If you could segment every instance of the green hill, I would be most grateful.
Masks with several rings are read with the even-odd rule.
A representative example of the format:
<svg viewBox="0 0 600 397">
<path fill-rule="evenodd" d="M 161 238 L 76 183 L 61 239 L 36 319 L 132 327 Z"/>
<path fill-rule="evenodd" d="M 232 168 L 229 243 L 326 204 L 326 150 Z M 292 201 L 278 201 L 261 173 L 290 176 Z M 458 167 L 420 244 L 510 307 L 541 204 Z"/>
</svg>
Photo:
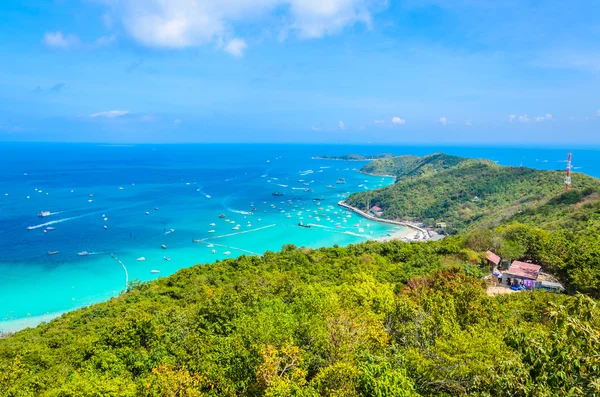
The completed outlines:
<svg viewBox="0 0 600 397">
<path fill-rule="evenodd" d="M 485 295 L 478 268 L 466 263 L 467 258 L 458 238 L 449 238 L 441 242 L 423 244 L 387 243 L 366 243 L 349 247 L 312 250 L 286 246 L 281 253 L 268 252 L 262 257 L 243 257 L 182 270 L 172 276 L 133 287 L 115 299 L 67 314 L 51 322 L 0 340 L 0 396 L 471 396 L 508 396 L 593 395 L 600 392 L 598 364 L 600 313 L 594 302 L 585 296 L 573 297 L 537 292 L 491 298 Z"/>
<path fill-rule="evenodd" d="M 363 172 L 376 175 L 393 175 L 400 179 L 407 179 L 427 175 L 431 175 L 458 165 L 468 159 L 439 153 L 434 154 L 422 157 L 408 155 L 376 160 L 369 163 L 362 167 L 360 171 Z"/>
<path fill-rule="evenodd" d="M 394 160 L 375 161 L 362 169 L 366 172 L 376 170 L 394 173 L 398 178 L 395 184 L 382 189 L 354 194 L 347 199 L 347 203 L 363 210 L 376 205 L 382 208 L 384 218 L 423 222 L 431 227 L 439 222 L 445 223 L 453 230 L 458 231 L 477 226 L 493 227 L 511 220 L 546 222 L 543 216 L 556 212 L 552 217 L 559 218 L 561 213 L 577 212 L 577 207 L 584 199 L 592 203 L 600 189 L 600 180 L 581 174 L 573 174 L 573 190 L 565 196 L 562 171 L 545 171 L 519 167 L 505 167 L 486 160 L 474 160 L 440 154 L 419 158 L 399 157 L 392 167 L 388 164 Z"/>
</svg>

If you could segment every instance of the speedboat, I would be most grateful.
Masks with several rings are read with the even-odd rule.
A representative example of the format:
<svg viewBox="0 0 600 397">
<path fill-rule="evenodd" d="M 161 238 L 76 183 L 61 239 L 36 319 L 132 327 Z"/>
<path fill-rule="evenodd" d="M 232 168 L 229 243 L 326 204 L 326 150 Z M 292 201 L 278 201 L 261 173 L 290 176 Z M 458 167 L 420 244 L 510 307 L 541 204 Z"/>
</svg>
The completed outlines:
<svg viewBox="0 0 600 397">
<path fill-rule="evenodd" d="M 59 253 L 59 251 L 48 251 L 47 254 L 48 256 L 53 255 L 55 255 Z"/>
<path fill-rule="evenodd" d="M 224 218 L 227 216 L 225 214 L 221 214 L 220 216 L 219 214 L 219 218 Z"/>
<path fill-rule="evenodd" d="M 331 189 L 335 189 L 335 187 L 331 185 L 328 185 L 327 188 Z"/>
<path fill-rule="evenodd" d="M 151 270 L 150 273 L 152 274 L 156 274 L 161 272 L 158 270 Z"/>
<path fill-rule="evenodd" d="M 225 251 L 224 254 L 227 255 L 231 254 L 231 252 L 229 251 Z"/>
<path fill-rule="evenodd" d="M 54 227 L 47 227 L 46 229 L 47 231 L 51 231 L 55 229 Z"/>
<path fill-rule="evenodd" d="M 38 217 L 46 217 L 51 215 L 52 214 L 48 211 L 41 211 L 38 215 Z"/>
<path fill-rule="evenodd" d="M 208 233 L 215 233 L 215 230 L 209 230 Z"/>
<path fill-rule="evenodd" d="M 149 212 L 145 212 L 146 215 L 149 215 Z"/>
<path fill-rule="evenodd" d="M 136 259 L 138 260 L 136 261 L 145 261 L 146 260 L 145 257 L 141 257 Z"/>
<path fill-rule="evenodd" d="M 213 227 L 217 225 L 215 223 L 211 223 L 210 226 Z"/>
<path fill-rule="evenodd" d="M 207 246 L 208 248 L 212 248 L 215 246 L 212 244 L 208 244 Z"/>
<path fill-rule="evenodd" d="M 76 255 L 81 256 L 87 256 L 90 254 L 86 251 L 81 251 L 83 252 L 80 252 Z"/>
<path fill-rule="evenodd" d="M 216 252 L 217 251 L 213 249 L 211 252 L 213 253 L 211 254 L 215 254 Z"/>
<path fill-rule="evenodd" d="M 237 225 L 233 227 L 232 230 L 239 230 L 240 226 L 239 228 L 239 225 Z"/>
</svg>

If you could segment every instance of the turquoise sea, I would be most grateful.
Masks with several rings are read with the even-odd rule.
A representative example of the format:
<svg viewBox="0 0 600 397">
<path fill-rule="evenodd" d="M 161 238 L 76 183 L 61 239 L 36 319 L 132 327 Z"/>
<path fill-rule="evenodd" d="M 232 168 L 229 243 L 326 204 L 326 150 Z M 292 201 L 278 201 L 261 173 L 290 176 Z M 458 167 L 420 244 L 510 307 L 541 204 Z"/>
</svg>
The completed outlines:
<svg viewBox="0 0 600 397">
<path fill-rule="evenodd" d="M 438 151 L 470 157 L 488 158 L 504 165 L 521 165 L 544 169 L 564 169 L 568 148 L 465 147 L 346 145 L 271 145 L 267 144 L 225 145 L 120 145 L 48 143 L 1 143 L 0 150 L 3 165 L 0 175 L 0 331 L 7 331 L 48 319 L 59 313 L 98 302 L 119 294 L 132 279 L 150 280 L 169 275 L 181 268 L 245 254 L 260 254 L 268 250 L 278 250 L 285 244 L 314 247 L 352 244 L 383 236 L 398 227 L 374 223 L 345 212 L 335 204 L 353 192 L 381 187 L 392 183 L 392 179 L 364 175 L 357 172 L 364 162 L 313 160 L 313 156 L 326 155 L 391 153 L 424 155 Z M 593 148 L 572 149 L 574 170 L 600 177 L 600 150 Z M 50 215 L 38 218 L 40 211 L 49 211 Z M 308 228 L 298 226 L 299 221 L 313 226 Z M 281 192 L 285 196 L 274 196 L 272 192 Z M 346 184 L 335 184 L 342 177 Z"/>
</svg>

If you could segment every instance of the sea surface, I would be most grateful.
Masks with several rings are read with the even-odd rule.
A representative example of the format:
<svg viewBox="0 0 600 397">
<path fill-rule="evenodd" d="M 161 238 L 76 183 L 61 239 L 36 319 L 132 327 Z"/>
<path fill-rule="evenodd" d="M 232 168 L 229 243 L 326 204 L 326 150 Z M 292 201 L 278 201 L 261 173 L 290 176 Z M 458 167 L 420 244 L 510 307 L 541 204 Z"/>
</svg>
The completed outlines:
<svg viewBox="0 0 600 397">
<path fill-rule="evenodd" d="M 382 187 L 393 183 L 392 179 L 365 175 L 356 171 L 366 162 L 314 160 L 313 156 L 326 155 L 390 153 L 424 155 L 440 151 L 463 156 L 490 159 L 504 165 L 520 165 L 542 169 L 564 169 L 567 151 L 573 151 L 573 169 L 600 178 L 600 148 L 557 148 L 427 146 L 218 144 L 204 145 L 123 145 L 44 143 L 0 143 L 2 166 L 0 170 L 0 331 L 10 331 L 47 320 L 58 314 L 117 296 L 131 280 L 150 280 L 170 275 L 182 268 L 241 255 L 257 255 L 269 250 L 279 250 L 285 244 L 313 247 L 353 244 L 384 236 L 401 228 L 372 222 L 339 208 L 336 204 L 353 192 Z M 40 211 L 50 211 L 50 216 L 38 217 Z M 346 184 L 335 184 L 343 177 Z M 299 227 L 300 221 L 311 228 Z"/>
</svg>

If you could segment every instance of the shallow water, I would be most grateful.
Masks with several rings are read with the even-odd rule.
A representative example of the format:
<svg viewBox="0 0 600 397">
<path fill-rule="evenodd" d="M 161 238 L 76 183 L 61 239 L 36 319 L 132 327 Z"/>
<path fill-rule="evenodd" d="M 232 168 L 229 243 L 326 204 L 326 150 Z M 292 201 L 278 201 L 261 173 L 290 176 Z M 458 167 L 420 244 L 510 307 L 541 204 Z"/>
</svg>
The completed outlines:
<svg viewBox="0 0 600 397">
<path fill-rule="evenodd" d="M 184 267 L 243 254 L 260 254 L 267 250 L 278 250 L 285 244 L 312 247 L 352 244 L 381 236 L 396 228 L 390 225 L 377 224 L 353 215 L 349 216 L 335 204 L 352 192 L 384 186 L 392 182 L 390 178 L 372 177 L 355 172 L 364 162 L 312 160 L 312 156 L 354 153 L 369 154 L 388 152 L 423 155 L 439 151 L 465 156 L 487 158 L 505 165 L 521 165 L 545 169 L 563 169 L 566 150 L 559 148 L 505 148 L 409 146 L 273 145 L 148 145 L 120 146 L 88 144 L 0 144 L 0 153 L 4 166 L 0 174 L 0 329 L 8 330 L 15 320 L 29 319 L 73 309 L 106 299 L 121 292 L 129 279 L 151 280 L 171 274 Z M 588 148 L 574 151 L 574 170 L 600 176 L 599 150 Z M 51 211 L 51 216 L 41 218 L 36 215 L 41 211 Z M 299 221 L 315 225 L 309 229 L 297 226 Z M 334 182 L 343 177 L 347 183 L 340 186 Z M 275 191 L 285 193 L 283 197 L 272 196 Z M 82 251 L 90 252 L 88 256 L 77 256 Z M 60 251 L 55 255 L 47 255 L 47 251 Z M 317 204 L 313 198 L 325 198 Z"/>
</svg>

